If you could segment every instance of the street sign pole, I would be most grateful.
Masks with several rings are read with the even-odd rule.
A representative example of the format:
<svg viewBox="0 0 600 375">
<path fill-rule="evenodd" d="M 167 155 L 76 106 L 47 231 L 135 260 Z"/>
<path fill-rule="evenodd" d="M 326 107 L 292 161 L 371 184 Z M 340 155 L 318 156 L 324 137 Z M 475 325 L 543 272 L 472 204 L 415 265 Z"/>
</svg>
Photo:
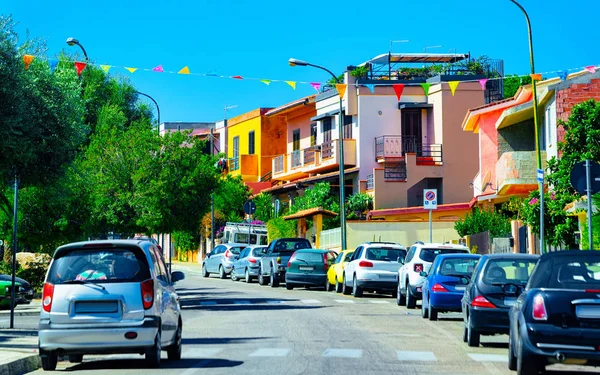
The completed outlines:
<svg viewBox="0 0 600 375">
<path fill-rule="evenodd" d="M 430 209 L 429 212 L 429 243 L 430 243 L 434 242 L 432 240 L 432 209 Z"/>
<path fill-rule="evenodd" d="M 591 162 L 588 158 L 586 161 L 586 183 L 587 205 L 588 232 L 589 246 L 590 250 L 594 250 L 593 242 L 592 219 L 593 214 L 592 207 L 592 194 L 591 171 Z"/>
<path fill-rule="evenodd" d="M 14 191 L 14 211 L 13 234 L 12 263 L 12 280 L 11 285 L 10 308 L 10 328 L 13 329 L 14 327 L 15 290 L 16 272 L 16 255 L 18 247 L 17 246 L 17 239 L 18 209 L 18 187 L 19 181 L 16 173 L 15 172 Z"/>
<path fill-rule="evenodd" d="M 570 174 L 570 181 L 572 186 L 581 196 L 586 195 L 587 199 L 588 232 L 589 249 L 594 249 L 592 221 L 593 212 L 592 195 L 600 192 L 600 164 L 597 163 L 591 160 L 586 160 L 581 162 L 576 163 L 573 167 Z"/>
<path fill-rule="evenodd" d="M 544 169 L 537 169 L 537 178 L 539 183 L 540 199 L 540 210 L 539 214 L 540 220 L 540 239 L 539 237 L 540 254 L 544 254 L 545 252 L 544 226 L 544 219 L 545 221 L 544 212 L 544 207 L 545 203 L 544 196 L 545 198 L 544 189 Z"/>
<path fill-rule="evenodd" d="M 437 209 L 437 189 L 423 189 L 423 207 L 429 210 L 429 243 L 432 243 L 432 211 Z"/>
</svg>

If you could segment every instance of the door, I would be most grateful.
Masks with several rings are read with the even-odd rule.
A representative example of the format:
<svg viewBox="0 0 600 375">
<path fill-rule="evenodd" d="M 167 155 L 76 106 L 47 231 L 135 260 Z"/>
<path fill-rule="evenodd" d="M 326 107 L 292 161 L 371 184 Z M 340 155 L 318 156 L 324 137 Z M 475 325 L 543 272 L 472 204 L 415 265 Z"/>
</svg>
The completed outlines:
<svg viewBox="0 0 600 375">
<path fill-rule="evenodd" d="M 323 121 L 323 135 L 322 154 L 322 158 L 330 158 L 333 154 L 332 130 L 332 117 L 326 117 Z"/>
<path fill-rule="evenodd" d="M 237 136 L 233 138 L 233 159 L 231 165 L 231 170 L 238 170 L 239 168 L 239 153 L 240 155 L 239 146 L 239 136 Z"/>
<path fill-rule="evenodd" d="M 519 237 L 519 245 L 518 243 L 520 253 L 527 253 L 527 247 L 528 235 L 527 226 L 522 226 L 518 229 Z"/>
<path fill-rule="evenodd" d="M 220 263 L 219 259 L 220 255 L 218 255 L 224 252 L 224 247 L 223 245 L 219 245 L 211 252 L 211 256 L 208 259 L 207 270 L 210 272 L 217 272 L 218 270 L 218 266 Z"/>
<path fill-rule="evenodd" d="M 161 343 L 167 345 L 172 341 L 175 334 L 178 323 L 179 311 L 177 297 L 175 290 L 171 283 L 170 276 L 168 273 L 162 255 L 155 246 L 150 247 L 151 256 L 156 277 L 158 282 L 156 286 L 156 302 L 158 305 L 161 316 Z"/>
<path fill-rule="evenodd" d="M 401 117 L 401 134 L 403 155 L 406 153 L 417 153 L 421 151 L 422 143 L 422 132 L 421 109 L 411 109 L 409 110 L 403 109 Z"/>
<path fill-rule="evenodd" d="M 362 250 L 362 246 L 359 246 L 354 252 L 350 261 L 346 266 L 344 270 L 344 282 L 347 286 L 351 286 L 347 284 L 347 280 L 352 280 L 352 276 L 358 262 L 360 258 Z"/>
</svg>

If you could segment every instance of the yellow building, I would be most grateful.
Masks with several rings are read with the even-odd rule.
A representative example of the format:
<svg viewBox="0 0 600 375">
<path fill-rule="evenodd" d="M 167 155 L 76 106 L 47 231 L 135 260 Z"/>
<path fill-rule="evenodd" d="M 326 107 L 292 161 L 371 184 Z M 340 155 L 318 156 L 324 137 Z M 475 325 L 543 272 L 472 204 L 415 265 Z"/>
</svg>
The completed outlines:
<svg viewBox="0 0 600 375">
<path fill-rule="evenodd" d="M 268 117 L 264 115 L 272 108 L 259 108 L 228 120 L 227 127 L 227 156 L 229 160 L 229 173 L 234 176 L 240 175 L 245 183 L 254 183 L 270 179 L 272 164 L 271 160 L 274 156 L 285 153 L 287 144 L 286 135 L 286 123 L 284 117 Z"/>
</svg>

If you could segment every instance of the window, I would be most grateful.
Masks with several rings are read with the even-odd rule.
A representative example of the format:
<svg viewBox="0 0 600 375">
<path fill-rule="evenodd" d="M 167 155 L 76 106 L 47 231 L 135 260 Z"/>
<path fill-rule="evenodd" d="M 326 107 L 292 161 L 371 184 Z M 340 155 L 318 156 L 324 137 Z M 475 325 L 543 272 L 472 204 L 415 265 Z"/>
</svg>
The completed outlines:
<svg viewBox="0 0 600 375">
<path fill-rule="evenodd" d="M 296 151 L 300 149 L 300 129 L 297 129 L 293 130 L 293 150 Z"/>
<path fill-rule="evenodd" d="M 416 248 L 415 246 L 412 246 L 409 251 L 405 259 L 405 263 L 409 263 L 413 258 L 415 254 Z"/>
<path fill-rule="evenodd" d="M 254 131 L 250 131 L 249 134 L 248 153 L 249 155 L 253 155 L 255 152 L 255 133 Z"/>
<path fill-rule="evenodd" d="M 362 251 L 362 246 L 359 246 L 352 254 L 351 261 L 357 259 L 358 259 L 361 249 Z"/>
<path fill-rule="evenodd" d="M 370 260 L 385 261 L 396 262 L 399 257 L 403 258 L 406 254 L 406 250 L 398 249 L 387 248 L 383 248 L 371 247 L 366 252 L 366 259 Z"/>
<path fill-rule="evenodd" d="M 328 132 L 330 132 L 332 129 L 332 117 L 325 117 L 323 120 L 323 133 Z"/>
<path fill-rule="evenodd" d="M 316 145 L 317 133 L 317 124 L 315 123 L 311 123 L 310 126 L 310 144 L 311 146 L 315 146 Z"/>
<path fill-rule="evenodd" d="M 469 277 L 472 275 L 479 260 L 474 258 L 450 258 L 448 259 L 444 259 L 440 267 L 439 274 L 446 276 Z"/>
<path fill-rule="evenodd" d="M 231 170 L 238 170 L 239 168 L 239 136 L 237 136 L 233 138 L 233 159 L 231 165 Z"/>
<path fill-rule="evenodd" d="M 440 254 L 463 253 L 468 253 L 468 250 L 458 249 L 437 249 L 433 248 L 435 249 L 422 249 L 420 253 L 419 254 L 419 258 L 424 261 L 427 262 L 432 262 L 435 260 L 436 256 Z"/>
<path fill-rule="evenodd" d="M 344 139 L 352 139 L 352 116 L 350 116 L 344 115 L 343 123 L 344 123 L 343 131 Z"/>
<path fill-rule="evenodd" d="M 151 253 L 155 254 L 156 258 L 155 270 L 158 266 L 158 270 L 157 277 L 159 280 L 164 282 L 168 284 L 170 283 L 170 279 L 161 253 L 160 253 L 156 247 L 152 247 L 151 249 Z"/>
<path fill-rule="evenodd" d="M 296 252 L 294 257 L 293 260 L 303 261 L 309 263 L 322 263 L 324 262 L 324 258 L 322 253 L 314 252 Z"/>
<path fill-rule="evenodd" d="M 483 276 L 483 282 L 490 285 L 499 284 L 513 283 L 520 284 L 526 284 L 533 269 L 537 263 L 537 259 L 525 260 L 512 260 L 508 259 L 506 260 L 492 260 L 487 263 Z"/>
</svg>

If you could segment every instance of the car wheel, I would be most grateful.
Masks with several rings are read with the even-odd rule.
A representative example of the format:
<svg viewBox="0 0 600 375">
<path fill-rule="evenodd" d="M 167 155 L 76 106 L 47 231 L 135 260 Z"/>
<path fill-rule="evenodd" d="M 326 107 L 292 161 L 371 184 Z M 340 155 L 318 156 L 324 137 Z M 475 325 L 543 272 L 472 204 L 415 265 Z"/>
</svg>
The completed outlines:
<svg viewBox="0 0 600 375">
<path fill-rule="evenodd" d="M 180 322 L 177 329 L 177 330 L 175 334 L 175 339 L 174 343 L 167 349 L 168 360 L 179 360 L 181 359 L 182 339 L 182 327 Z"/>
<path fill-rule="evenodd" d="M 289 290 L 293 290 L 294 288 L 294 286 L 290 283 L 286 282 L 286 289 Z"/>
<path fill-rule="evenodd" d="M 337 279 L 336 277 L 335 289 L 336 293 L 342 293 L 342 283 L 340 283 Z"/>
<path fill-rule="evenodd" d="M 471 320 L 469 315 L 467 322 L 467 343 L 469 347 L 478 347 L 480 343 L 480 333 L 476 330 L 472 328 L 472 325 Z"/>
<path fill-rule="evenodd" d="M 427 319 L 429 315 L 429 311 L 425 303 L 425 299 L 423 299 L 421 311 L 421 314 L 423 319 Z"/>
<path fill-rule="evenodd" d="M 207 270 L 206 266 L 203 262 L 202 267 L 202 276 L 205 278 L 209 277 L 210 274 L 209 273 Z"/>
<path fill-rule="evenodd" d="M 267 285 L 267 280 L 266 282 L 264 275 L 263 277 L 262 273 L 263 272 L 259 273 L 258 281 L 261 286 Z"/>
<path fill-rule="evenodd" d="M 363 291 L 362 288 L 359 287 L 357 282 L 356 277 L 353 278 L 353 282 L 352 295 L 356 298 L 360 297 L 363 295 Z"/>
<path fill-rule="evenodd" d="M 245 282 L 247 283 L 251 283 L 252 281 L 252 279 L 247 268 L 245 270 Z"/>
<path fill-rule="evenodd" d="M 351 290 L 346 284 L 346 282 L 345 277 L 342 283 L 342 293 L 345 295 L 349 295 L 351 294 Z"/>
<path fill-rule="evenodd" d="M 525 354 L 523 346 L 522 337 L 519 337 L 518 341 L 517 364 L 517 375 L 526 375 L 537 374 L 545 369 L 541 358 L 534 356 Z"/>
<path fill-rule="evenodd" d="M 396 301 L 398 306 L 401 306 L 405 304 L 405 300 L 403 294 L 402 296 L 400 284 L 398 284 L 396 297 Z"/>
<path fill-rule="evenodd" d="M 326 292 L 330 292 L 332 289 L 332 287 L 327 276 L 326 277 L 325 286 L 325 290 Z"/>
<path fill-rule="evenodd" d="M 83 360 L 83 355 L 81 354 L 72 354 L 68 356 L 69 362 L 74 363 L 81 363 Z"/>
<path fill-rule="evenodd" d="M 271 288 L 275 288 L 279 286 L 279 280 L 276 278 L 274 270 L 271 271 L 271 276 L 269 280 L 269 285 Z"/>
<path fill-rule="evenodd" d="M 428 308 L 429 320 L 432 321 L 436 321 L 438 318 L 438 311 L 430 306 Z"/>
<path fill-rule="evenodd" d="M 466 325 L 464 325 L 463 332 L 463 342 L 466 343 L 468 342 L 468 329 Z"/>
<path fill-rule="evenodd" d="M 416 306 L 416 299 L 410 293 L 409 286 L 408 282 L 406 285 L 406 289 L 405 294 L 406 292 L 405 298 L 406 304 L 405 304 L 407 309 L 414 309 Z"/>
<path fill-rule="evenodd" d="M 57 356 L 56 352 L 50 351 L 40 351 L 42 367 L 44 371 L 54 371 L 56 368 L 58 360 L 58 356 Z"/>
<path fill-rule="evenodd" d="M 517 357 L 515 356 L 514 349 L 513 339 L 512 335 L 509 335 L 508 359 L 508 366 L 509 370 L 514 371 L 518 370 L 517 369 Z"/>
<path fill-rule="evenodd" d="M 153 368 L 158 368 L 160 365 L 162 347 L 161 346 L 161 335 L 159 330 L 156 336 L 154 345 L 150 348 L 148 350 L 145 355 L 145 360 L 148 367 Z"/>
<path fill-rule="evenodd" d="M 219 275 L 220 279 L 225 279 L 227 276 L 227 274 L 226 274 L 224 269 L 222 265 L 220 265 L 219 268 Z"/>
<path fill-rule="evenodd" d="M 231 280 L 234 281 L 238 281 L 238 279 L 236 273 L 235 268 L 232 268 L 232 270 L 230 274 Z"/>
</svg>

